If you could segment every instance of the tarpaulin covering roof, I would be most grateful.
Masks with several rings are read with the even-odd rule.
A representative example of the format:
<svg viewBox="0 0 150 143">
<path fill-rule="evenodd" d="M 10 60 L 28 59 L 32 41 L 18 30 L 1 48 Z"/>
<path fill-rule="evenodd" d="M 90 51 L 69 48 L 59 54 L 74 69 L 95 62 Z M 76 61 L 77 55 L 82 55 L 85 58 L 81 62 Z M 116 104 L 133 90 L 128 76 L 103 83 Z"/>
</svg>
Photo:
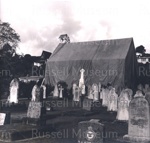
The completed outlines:
<svg viewBox="0 0 150 143">
<path fill-rule="evenodd" d="M 133 38 L 127 38 L 123 39 L 104 40 L 98 41 L 79 42 L 73 43 L 60 43 L 55 50 L 47 62 L 45 76 L 45 82 L 48 84 L 54 85 L 58 82 L 61 81 L 65 81 L 68 85 L 70 88 L 73 81 L 79 81 L 80 75 L 80 70 L 83 68 L 85 71 L 85 81 L 86 85 L 92 85 L 93 83 L 97 83 L 97 85 L 100 81 L 102 84 L 112 83 L 114 87 L 124 87 L 125 85 L 133 88 L 134 87 L 136 83 L 137 73 L 137 62 Z"/>
</svg>

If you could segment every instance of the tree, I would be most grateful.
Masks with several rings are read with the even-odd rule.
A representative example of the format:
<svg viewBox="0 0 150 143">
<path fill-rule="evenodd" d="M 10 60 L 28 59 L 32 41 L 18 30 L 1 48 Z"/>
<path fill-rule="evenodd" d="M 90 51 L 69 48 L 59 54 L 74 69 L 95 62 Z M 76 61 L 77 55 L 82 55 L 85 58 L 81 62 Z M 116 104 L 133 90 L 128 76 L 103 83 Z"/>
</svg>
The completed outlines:
<svg viewBox="0 0 150 143">
<path fill-rule="evenodd" d="M 59 39 L 62 41 L 60 42 L 66 43 L 70 43 L 70 39 L 68 35 L 67 34 L 63 34 L 59 36 Z"/>
<path fill-rule="evenodd" d="M 9 23 L 5 22 L 1 22 L 0 20 L 0 50 L 2 50 L 5 44 L 8 44 L 12 47 L 11 50 L 9 48 L 9 52 L 13 53 L 12 54 L 16 52 L 16 46 L 17 48 L 19 41 L 20 43 L 20 37 L 13 28 L 11 28 Z"/>
<path fill-rule="evenodd" d="M 17 65 L 18 67 L 20 63 L 20 59 L 19 56 L 20 58 L 19 54 L 17 58 L 16 49 L 17 48 L 19 41 L 20 43 L 20 37 L 16 32 L 10 25 L 10 24 L 6 22 L 1 22 L 0 20 L 0 53 L 1 65 L 1 69 L 10 71 L 12 74 L 16 74 L 19 72 L 15 69 L 17 69 Z"/>
<path fill-rule="evenodd" d="M 142 45 L 138 46 L 136 49 L 136 53 L 141 53 L 143 55 L 146 51 L 145 47 Z"/>
</svg>

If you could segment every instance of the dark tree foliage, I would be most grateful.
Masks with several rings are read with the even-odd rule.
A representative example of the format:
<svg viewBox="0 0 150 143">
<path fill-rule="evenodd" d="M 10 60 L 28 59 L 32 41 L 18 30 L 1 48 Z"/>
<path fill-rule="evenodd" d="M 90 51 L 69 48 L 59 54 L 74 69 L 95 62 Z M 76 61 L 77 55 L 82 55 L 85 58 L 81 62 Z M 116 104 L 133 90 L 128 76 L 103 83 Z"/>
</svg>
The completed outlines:
<svg viewBox="0 0 150 143">
<path fill-rule="evenodd" d="M 22 55 L 18 55 L 16 52 L 16 47 L 17 49 L 18 44 L 20 41 L 20 37 L 16 32 L 10 25 L 10 24 L 6 22 L 1 22 L 0 20 L 0 56 L 1 64 L 0 68 L 1 72 L 5 70 L 7 70 L 8 73 L 9 71 L 9 76 L 12 75 L 17 74 L 22 71 L 20 70 L 22 65 Z M 4 77 L 5 79 L 6 74 L 2 74 L 1 77 L 1 78 Z M 8 77 L 8 74 L 7 75 Z"/>
<path fill-rule="evenodd" d="M 136 49 L 136 53 L 139 53 L 144 54 L 146 51 L 145 47 L 142 45 L 138 46 Z"/>
<path fill-rule="evenodd" d="M 59 38 L 61 41 L 62 42 L 66 43 L 70 43 L 70 39 L 68 35 L 67 34 L 63 34 L 59 36 Z"/>
<path fill-rule="evenodd" d="M 2 46 L 0 46 L 2 49 L 3 45 L 8 44 L 13 48 L 8 52 L 15 53 L 16 49 L 16 46 L 17 48 L 19 41 L 20 43 L 20 37 L 16 32 L 10 25 L 9 23 L 5 22 L 0 22 L 0 45 Z"/>
</svg>

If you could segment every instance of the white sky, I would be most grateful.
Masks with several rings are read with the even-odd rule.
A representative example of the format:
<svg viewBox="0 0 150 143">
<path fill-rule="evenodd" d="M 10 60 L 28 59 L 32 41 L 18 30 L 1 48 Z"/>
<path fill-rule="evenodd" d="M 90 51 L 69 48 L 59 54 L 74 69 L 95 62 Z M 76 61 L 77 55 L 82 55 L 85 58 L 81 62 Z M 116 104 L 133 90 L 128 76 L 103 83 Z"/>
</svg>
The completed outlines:
<svg viewBox="0 0 150 143">
<path fill-rule="evenodd" d="M 11 25 L 21 37 L 21 42 L 19 45 L 20 49 L 19 52 L 26 54 L 37 55 L 41 55 L 42 50 L 46 50 L 51 52 L 55 49 L 59 42 L 58 37 L 62 34 L 68 34 L 72 42 L 85 41 L 99 40 L 110 39 L 122 38 L 133 37 L 134 39 L 135 47 L 142 45 L 148 50 L 146 51 L 150 53 L 150 0 L 79 0 L 42 0 L 1 0 L 0 11 L 0 16 L 3 22 L 9 22 Z"/>
</svg>

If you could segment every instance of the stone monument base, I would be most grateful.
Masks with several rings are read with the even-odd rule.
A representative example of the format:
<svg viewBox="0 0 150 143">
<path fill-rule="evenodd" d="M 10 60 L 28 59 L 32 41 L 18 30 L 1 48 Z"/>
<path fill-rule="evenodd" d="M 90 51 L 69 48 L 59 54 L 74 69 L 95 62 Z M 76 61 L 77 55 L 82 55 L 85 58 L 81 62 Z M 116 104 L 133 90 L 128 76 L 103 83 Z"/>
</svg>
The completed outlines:
<svg viewBox="0 0 150 143">
<path fill-rule="evenodd" d="M 123 139 L 126 141 L 132 142 L 133 143 L 133 142 L 144 143 L 149 143 L 150 142 L 150 138 L 146 137 L 139 137 L 135 136 L 126 135 L 122 137 L 124 138 Z"/>
</svg>

